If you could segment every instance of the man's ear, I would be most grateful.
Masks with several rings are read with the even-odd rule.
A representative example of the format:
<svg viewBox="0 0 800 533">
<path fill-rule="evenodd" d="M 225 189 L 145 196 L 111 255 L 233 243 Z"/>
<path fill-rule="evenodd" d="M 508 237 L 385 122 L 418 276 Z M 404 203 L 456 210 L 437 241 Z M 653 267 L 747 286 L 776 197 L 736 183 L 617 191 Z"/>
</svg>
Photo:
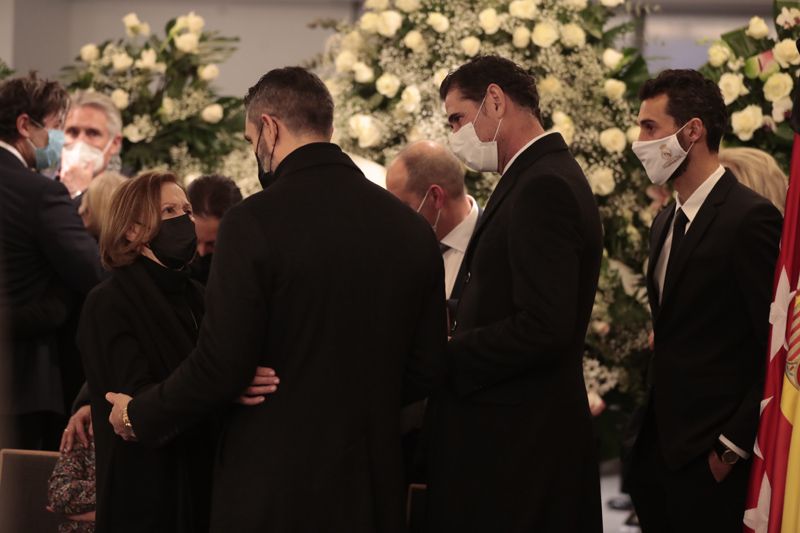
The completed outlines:
<svg viewBox="0 0 800 533">
<path fill-rule="evenodd" d="M 446 193 L 442 187 L 434 183 L 431 187 L 429 195 L 431 199 L 431 202 L 437 210 L 443 208 L 446 200 Z"/>
<path fill-rule="evenodd" d="M 109 151 L 110 154 L 115 155 L 119 153 L 121 149 L 122 143 L 122 134 L 117 134 L 112 141 Z"/>
<path fill-rule="evenodd" d="M 29 115 L 27 113 L 23 113 L 16 117 L 16 126 L 17 132 L 20 137 L 27 138 L 31 137 L 30 130 L 33 125 Z"/>
<path fill-rule="evenodd" d="M 506 112 L 507 104 L 507 97 L 501 87 L 495 83 L 491 83 L 487 88 L 486 98 L 484 105 L 485 112 L 491 117 L 497 119 L 502 118 Z"/>
<path fill-rule="evenodd" d="M 698 143 L 703 136 L 705 132 L 705 126 L 701 119 L 695 117 L 688 122 L 685 129 L 687 138 L 690 142 L 694 143 Z"/>
</svg>

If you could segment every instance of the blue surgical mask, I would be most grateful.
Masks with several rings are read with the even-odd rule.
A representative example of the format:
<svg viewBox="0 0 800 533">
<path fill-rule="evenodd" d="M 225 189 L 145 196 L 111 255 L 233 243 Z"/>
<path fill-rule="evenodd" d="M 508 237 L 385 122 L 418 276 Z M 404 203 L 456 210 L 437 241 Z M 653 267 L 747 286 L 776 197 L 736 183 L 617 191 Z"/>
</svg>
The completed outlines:
<svg viewBox="0 0 800 533">
<path fill-rule="evenodd" d="M 48 170 L 53 170 L 59 167 L 62 149 L 65 141 L 64 131 L 56 129 L 48 129 L 48 143 L 46 147 L 42 148 L 35 148 L 36 168 L 40 172 Z"/>
</svg>

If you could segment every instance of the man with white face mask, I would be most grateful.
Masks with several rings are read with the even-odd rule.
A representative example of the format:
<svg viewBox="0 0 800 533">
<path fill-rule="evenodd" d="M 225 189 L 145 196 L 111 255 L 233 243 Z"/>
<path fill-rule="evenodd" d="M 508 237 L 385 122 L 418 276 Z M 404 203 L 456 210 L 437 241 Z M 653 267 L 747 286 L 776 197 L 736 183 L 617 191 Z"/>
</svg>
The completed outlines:
<svg viewBox="0 0 800 533">
<path fill-rule="evenodd" d="M 430 428 L 428 527 L 429 531 L 501 531 L 505 533 L 537 531 L 601 532 L 602 528 L 599 480 L 593 434 L 582 369 L 584 341 L 596 291 L 602 251 L 602 231 L 598 210 L 588 182 L 560 134 L 543 131 L 535 81 L 522 68 L 501 57 L 483 56 L 464 64 L 443 81 L 440 91 L 453 132 L 451 143 L 454 153 L 473 169 L 503 173 L 476 227 L 464 258 L 468 271 L 448 343 L 448 388 L 429 399 L 426 428 Z"/>
<path fill-rule="evenodd" d="M 654 332 L 654 355 L 649 368 L 647 399 L 634 426 L 635 441 L 631 457 L 629 487 L 643 532 L 741 531 L 751 454 L 758 425 L 774 269 L 783 219 L 775 206 L 743 185 L 719 163 L 718 151 L 728 118 L 719 87 L 693 70 L 669 70 L 646 82 L 640 90 L 641 107 L 637 118 L 642 131 L 633 148 L 654 184 L 673 183 L 677 200 L 662 211 L 652 223 L 647 281 Z"/>
<path fill-rule="evenodd" d="M 120 152 L 122 141 L 121 131 L 122 123 L 120 113 L 110 98 L 102 93 L 81 91 L 73 95 L 70 109 L 65 120 L 65 143 L 61 156 L 61 167 L 60 178 L 74 199 L 87 189 L 92 179 L 107 168 L 112 157 Z"/>
</svg>

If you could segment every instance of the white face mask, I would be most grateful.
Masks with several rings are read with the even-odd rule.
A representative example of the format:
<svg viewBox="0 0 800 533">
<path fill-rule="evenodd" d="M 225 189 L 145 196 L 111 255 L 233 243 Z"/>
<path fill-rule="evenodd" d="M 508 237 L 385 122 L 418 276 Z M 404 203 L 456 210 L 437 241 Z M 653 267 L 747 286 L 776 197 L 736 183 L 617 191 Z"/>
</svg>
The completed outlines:
<svg viewBox="0 0 800 533">
<path fill-rule="evenodd" d="M 67 171 L 72 168 L 77 167 L 83 167 L 90 163 L 93 174 L 97 174 L 103 167 L 105 153 L 113 142 L 113 138 L 110 139 L 105 148 L 101 150 L 82 141 L 76 141 L 63 147 L 61 158 L 61 165 L 62 171 Z"/>
<path fill-rule="evenodd" d="M 429 195 L 430 189 L 427 190 L 421 202 L 416 210 L 419 214 Z M 438 209 L 436 217 L 434 222 L 432 226 L 433 231 L 436 232 L 438 224 L 439 219 L 441 214 L 441 209 Z"/>
<path fill-rule="evenodd" d="M 632 143 L 632 150 L 641 162 L 650 180 L 657 185 L 662 185 L 666 183 L 676 170 L 686 158 L 694 143 L 689 146 L 688 150 L 684 151 L 678 140 L 677 134 L 687 126 L 688 122 L 673 134 L 663 138 L 650 141 L 637 141 Z"/>
<path fill-rule="evenodd" d="M 470 168 L 476 171 L 484 172 L 489 171 L 498 172 L 498 152 L 496 140 L 502 119 L 498 124 L 493 140 L 489 142 L 481 141 L 474 128 L 474 124 L 480 114 L 485 101 L 485 96 L 479 108 L 478 113 L 472 122 L 464 126 L 456 132 L 450 135 L 449 142 L 453 153 Z"/>
</svg>

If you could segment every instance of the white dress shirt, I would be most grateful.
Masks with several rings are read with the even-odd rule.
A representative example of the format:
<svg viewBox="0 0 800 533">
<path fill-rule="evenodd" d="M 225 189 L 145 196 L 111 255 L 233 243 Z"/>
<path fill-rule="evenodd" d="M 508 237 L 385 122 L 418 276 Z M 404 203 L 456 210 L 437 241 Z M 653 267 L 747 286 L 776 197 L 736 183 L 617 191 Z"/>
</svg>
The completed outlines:
<svg viewBox="0 0 800 533">
<path fill-rule="evenodd" d="M 472 207 L 468 215 L 439 242 L 450 247 L 443 254 L 445 273 L 445 278 L 446 298 L 450 298 L 456 279 L 465 255 L 466 250 L 478 220 L 478 215 L 479 209 L 477 203 L 473 197 L 469 196 L 468 197 Z"/>
<path fill-rule="evenodd" d="M 548 135 L 553 134 L 559 132 L 553 131 L 548 131 L 534 138 L 522 147 L 509 161 L 506 165 L 503 170 L 503 174 L 505 174 L 517 158 L 522 153 L 537 141 Z"/>
<path fill-rule="evenodd" d="M 28 163 L 24 159 L 20 152 L 13 146 L 1 140 L 0 141 L 0 148 L 6 149 L 18 158 L 23 164 L 28 169 Z"/>
</svg>

